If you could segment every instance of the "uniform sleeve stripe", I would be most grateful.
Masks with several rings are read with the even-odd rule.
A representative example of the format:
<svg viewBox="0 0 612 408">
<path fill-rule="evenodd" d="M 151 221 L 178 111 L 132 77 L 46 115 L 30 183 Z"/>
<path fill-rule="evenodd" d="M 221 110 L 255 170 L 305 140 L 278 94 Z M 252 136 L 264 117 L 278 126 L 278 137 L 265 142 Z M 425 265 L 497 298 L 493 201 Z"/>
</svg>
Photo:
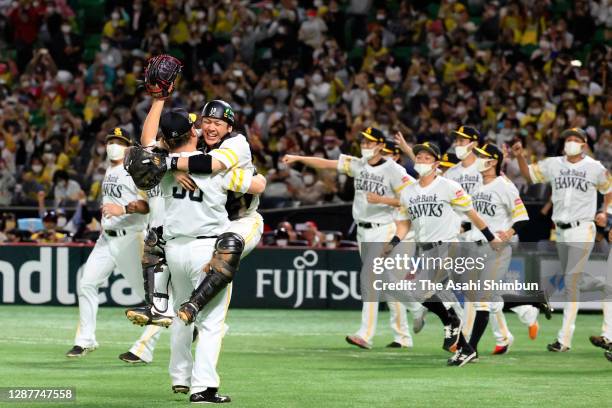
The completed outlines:
<svg viewBox="0 0 612 408">
<path fill-rule="evenodd" d="M 534 175 L 536 180 L 534 181 L 542 182 L 544 181 L 544 177 L 542 173 L 538 163 L 535 163 L 531 165 L 531 167 L 533 171 L 533 175 Z"/>
<path fill-rule="evenodd" d="M 230 181 L 228 189 L 232 191 L 234 191 L 234 190 L 236 183 L 237 179 L 236 175 L 236 171 L 232 171 L 232 174 L 231 181 Z"/>
<path fill-rule="evenodd" d="M 228 161 L 229 165 L 229 167 L 233 167 L 237 162 L 237 159 L 234 159 L 228 151 L 230 150 L 228 149 L 216 149 L 212 151 L 220 153 L 226 157 Z"/>
<path fill-rule="evenodd" d="M 242 190 L 243 186 L 244 177 L 245 171 L 241 169 L 239 169 L 239 179 L 237 187 L 237 190 L 240 191 Z"/>
<path fill-rule="evenodd" d="M 470 200 L 466 201 L 461 200 L 457 199 L 458 200 L 451 200 L 451 204 L 460 206 L 465 207 L 466 207 L 470 206 L 471 202 Z"/>
<path fill-rule="evenodd" d="M 528 215 L 527 211 L 525 210 L 517 212 L 516 213 L 514 212 L 513 211 L 512 218 L 517 218 L 523 215 Z"/>
<path fill-rule="evenodd" d="M 413 183 L 409 181 L 405 183 L 394 189 L 395 192 L 397 193 L 401 191 L 406 187 L 412 184 Z"/>
<path fill-rule="evenodd" d="M 228 151 L 226 152 L 229 152 L 231 156 L 233 156 L 235 163 L 233 164 L 235 164 L 239 162 L 239 158 L 235 151 L 229 148 L 225 148 L 223 149 Z"/>
<path fill-rule="evenodd" d="M 350 176 L 352 176 L 351 172 L 350 171 L 350 166 L 351 158 L 349 157 L 345 157 L 344 160 L 344 164 L 343 168 L 345 173 Z"/>
</svg>

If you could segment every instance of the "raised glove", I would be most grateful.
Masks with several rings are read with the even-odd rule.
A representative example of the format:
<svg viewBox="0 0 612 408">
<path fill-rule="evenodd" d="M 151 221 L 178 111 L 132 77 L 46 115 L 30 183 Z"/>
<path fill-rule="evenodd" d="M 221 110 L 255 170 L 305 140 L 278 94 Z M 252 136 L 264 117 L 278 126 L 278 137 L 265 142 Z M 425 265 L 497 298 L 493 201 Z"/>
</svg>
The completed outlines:
<svg viewBox="0 0 612 408">
<path fill-rule="evenodd" d="M 145 80 L 145 90 L 155 99 L 165 98 L 169 96 L 173 89 L 173 85 L 178 75 L 181 71 L 183 65 L 177 58 L 164 54 L 153 57 L 149 60 L 144 74 Z"/>
</svg>

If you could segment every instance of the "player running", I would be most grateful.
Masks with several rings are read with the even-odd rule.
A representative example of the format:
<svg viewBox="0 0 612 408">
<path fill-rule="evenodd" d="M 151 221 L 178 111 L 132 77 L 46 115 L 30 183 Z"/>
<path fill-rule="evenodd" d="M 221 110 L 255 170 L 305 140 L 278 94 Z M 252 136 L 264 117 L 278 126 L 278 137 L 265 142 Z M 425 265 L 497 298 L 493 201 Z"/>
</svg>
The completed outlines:
<svg viewBox="0 0 612 408">
<path fill-rule="evenodd" d="M 573 128 L 562 131 L 561 136 L 564 140 L 564 156 L 550 157 L 536 163 L 529 165 L 523 155 L 523 148 L 520 142 L 514 143 L 512 150 L 517 160 L 522 175 L 528 183 L 550 183 L 552 188 L 553 215 L 552 219 L 556 226 L 555 232 L 558 252 L 564 277 L 566 301 L 564 305 L 563 323 L 555 341 L 546 347 L 550 352 L 565 352 L 570 350 L 578 308 L 580 284 L 586 263 L 593 248 L 596 230 L 593 220 L 597 217 L 605 222 L 607 215 L 606 211 L 596 214 L 597 191 L 604 195 L 604 210 L 612 200 L 612 183 L 609 171 L 599 162 L 585 155 L 584 150 L 587 140 L 587 134 L 580 128 Z"/>
<path fill-rule="evenodd" d="M 287 155 L 282 158 L 283 163 L 289 164 L 301 162 L 307 166 L 319 169 L 336 169 L 339 173 L 354 177 L 355 196 L 352 207 L 352 214 L 357 227 L 357 240 L 359 244 L 361 260 L 368 259 L 368 254 L 361 252 L 366 248 L 365 243 L 387 242 L 395 233 L 395 224 L 393 218 L 394 209 L 388 200 L 396 200 L 402 189 L 415 181 L 406 173 L 405 169 L 393 161 L 383 158 L 381 154 L 385 146 L 385 137 L 383 132 L 375 128 L 369 127 L 361 133 L 361 158 L 342 154 L 338 160 L 331 160 L 315 157 L 305 157 L 293 155 Z M 366 349 L 371 349 L 376 329 L 379 303 L 363 300 L 361 325 L 356 334 L 347 336 L 346 341 L 351 344 Z M 400 302 L 388 302 L 391 327 L 394 333 L 394 341 L 388 347 L 412 347 L 412 339 L 408 327 L 405 310 Z M 377 203 L 371 202 L 372 194 L 380 196 Z"/>
<path fill-rule="evenodd" d="M 122 165 L 125 151 L 132 142 L 124 129 L 116 128 L 106 138 L 107 155 L 111 164 L 107 170 L 102 185 L 102 231 L 85 265 L 83 274 L 79 282 L 79 310 L 80 318 L 73 348 L 67 352 L 66 357 L 81 357 L 99 347 L 95 336 L 99 289 L 115 269 L 127 279 L 132 289 L 139 297 L 144 299 L 142 268 L 140 261 L 143 249 L 143 231 L 146 225 L 146 214 L 150 211 L 144 193 L 137 188 L 134 182 Z M 151 327 L 146 329 L 141 337 L 133 346 L 129 352 L 142 362 L 150 362 L 153 357 L 153 348 L 159 336 L 160 327 Z"/>
</svg>

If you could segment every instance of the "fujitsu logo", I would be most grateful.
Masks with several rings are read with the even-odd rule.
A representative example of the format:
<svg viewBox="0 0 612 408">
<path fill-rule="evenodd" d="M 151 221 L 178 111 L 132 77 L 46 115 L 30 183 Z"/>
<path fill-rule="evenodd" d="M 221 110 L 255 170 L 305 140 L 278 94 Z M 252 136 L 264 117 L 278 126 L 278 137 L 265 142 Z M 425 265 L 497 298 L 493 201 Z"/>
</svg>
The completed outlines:
<svg viewBox="0 0 612 408">
<path fill-rule="evenodd" d="M 306 299 L 327 299 L 329 294 L 332 300 L 340 301 L 350 297 L 360 301 L 359 288 L 359 271 L 316 269 L 319 259 L 318 253 L 312 250 L 308 250 L 293 259 L 293 269 L 257 269 L 257 276 L 256 297 L 275 296 L 282 299 L 287 299 L 295 297 L 293 308 L 299 308 Z"/>
</svg>

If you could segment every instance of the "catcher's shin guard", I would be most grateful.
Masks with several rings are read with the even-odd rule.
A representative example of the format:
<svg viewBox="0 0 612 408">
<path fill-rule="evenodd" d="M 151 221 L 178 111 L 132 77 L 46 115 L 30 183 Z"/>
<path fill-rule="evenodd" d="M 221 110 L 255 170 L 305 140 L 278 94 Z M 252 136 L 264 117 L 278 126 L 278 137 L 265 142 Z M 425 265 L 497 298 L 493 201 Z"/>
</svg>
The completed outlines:
<svg viewBox="0 0 612 408">
<path fill-rule="evenodd" d="M 193 292 L 188 302 L 182 304 L 178 312 L 179 318 L 187 324 L 193 323 L 199 311 L 233 280 L 234 276 L 238 270 L 241 254 L 244 249 L 244 239 L 239 235 L 232 232 L 226 232 L 219 236 L 215 244 L 215 251 L 211 260 L 204 268 L 205 276 L 203 280 Z"/>
<path fill-rule="evenodd" d="M 146 305 L 153 306 L 161 313 L 165 313 L 168 308 L 168 291 L 170 275 L 168 270 L 165 266 L 165 254 L 163 248 L 164 242 L 161 238 L 162 232 L 161 226 L 148 231 L 145 241 L 145 246 L 142 264 L 144 279 L 145 299 Z"/>
</svg>

